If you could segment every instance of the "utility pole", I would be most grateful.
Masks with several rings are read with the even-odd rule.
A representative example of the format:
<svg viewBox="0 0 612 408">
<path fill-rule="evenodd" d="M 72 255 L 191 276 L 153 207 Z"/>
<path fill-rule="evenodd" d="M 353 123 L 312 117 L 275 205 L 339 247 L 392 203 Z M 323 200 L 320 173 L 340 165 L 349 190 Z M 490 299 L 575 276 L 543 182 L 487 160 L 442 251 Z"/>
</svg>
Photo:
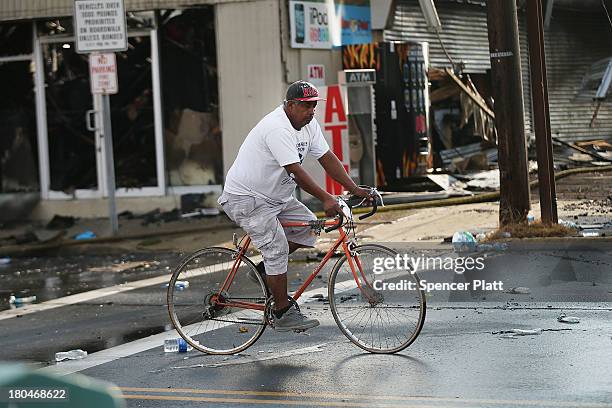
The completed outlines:
<svg viewBox="0 0 612 408">
<path fill-rule="evenodd" d="M 515 0 L 487 0 L 487 16 L 491 61 L 492 86 L 495 103 L 494 109 L 498 134 L 498 159 L 500 174 L 500 205 L 499 220 L 501 226 L 524 222 L 530 209 L 530 197 L 524 124 L 524 114 L 517 12 Z"/>
<path fill-rule="evenodd" d="M 544 43 L 544 21 L 541 0 L 529 0 L 527 4 L 527 25 L 529 45 L 531 76 L 531 87 L 533 106 L 537 156 L 541 218 L 544 224 L 554 224 L 558 222 L 552 146 L 548 97 L 546 65 Z"/>
</svg>

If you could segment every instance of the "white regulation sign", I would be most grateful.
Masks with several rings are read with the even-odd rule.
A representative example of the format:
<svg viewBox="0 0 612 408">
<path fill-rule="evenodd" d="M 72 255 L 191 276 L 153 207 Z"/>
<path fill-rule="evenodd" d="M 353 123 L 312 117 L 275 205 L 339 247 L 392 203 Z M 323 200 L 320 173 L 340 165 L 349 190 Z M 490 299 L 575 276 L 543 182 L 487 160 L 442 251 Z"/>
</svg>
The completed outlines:
<svg viewBox="0 0 612 408">
<path fill-rule="evenodd" d="M 91 90 L 92 94 L 116 94 L 118 91 L 118 82 L 116 60 L 114 53 L 106 53 L 102 54 L 90 54 L 89 59 Z"/>
<path fill-rule="evenodd" d="M 75 0 L 74 5 L 74 14 L 76 45 L 76 49 L 78 53 L 122 51 L 127 50 L 127 39 L 126 20 L 123 0 Z"/>
</svg>

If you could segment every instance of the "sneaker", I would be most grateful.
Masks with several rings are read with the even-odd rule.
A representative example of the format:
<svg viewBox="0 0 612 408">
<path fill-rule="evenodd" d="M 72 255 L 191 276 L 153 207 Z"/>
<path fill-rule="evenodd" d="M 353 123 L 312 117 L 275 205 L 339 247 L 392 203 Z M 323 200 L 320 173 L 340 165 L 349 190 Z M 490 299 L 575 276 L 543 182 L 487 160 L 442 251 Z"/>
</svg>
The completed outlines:
<svg viewBox="0 0 612 408">
<path fill-rule="evenodd" d="M 261 276 L 263 280 L 267 287 L 265 268 L 264 262 L 260 262 L 260 263 L 256 265 L 257 273 Z M 247 276 L 253 283 L 258 284 L 258 281 L 254 271 L 250 268 L 247 273 Z"/>
<path fill-rule="evenodd" d="M 305 316 L 292 305 L 280 318 L 274 318 L 274 329 L 279 332 L 294 331 L 301 331 L 316 327 L 320 324 L 318 320 L 314 319 L 310 319 Z"/>
</svg>

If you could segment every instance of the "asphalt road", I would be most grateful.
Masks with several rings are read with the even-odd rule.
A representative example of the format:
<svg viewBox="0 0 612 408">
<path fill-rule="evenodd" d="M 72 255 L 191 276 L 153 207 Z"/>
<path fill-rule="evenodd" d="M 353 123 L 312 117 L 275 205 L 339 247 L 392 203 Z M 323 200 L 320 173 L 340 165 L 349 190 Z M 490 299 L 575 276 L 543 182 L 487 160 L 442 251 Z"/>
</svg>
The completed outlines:
<svg viewBox="0 0 612 408">
<path fill-rule="evenodd" d="M 431 282 L 471 282 L 475 280 L 504 281 L 504 290 L 434 291 L 428 294 L 427 318 L 421 336 L 407 349 L 398 355 L 371 355 L 356 347 L 340 334 L 325 302 L 308 302 L 302 309 L 321 321 L 321 326 L 304 334 L 282 333 L 267 330 L 258 342 L 239 356 L 207 356 L 195 351 L 184 353 L 163 353 L 163 339 L 171 336 L 162 282 L 169 274 L 160 270 L 160 282 L 135 289 L 102 292 L 79 303 L 58 299 L 48 309 L 7 317 L 11 311 L 0 312 L 0 360 L 28 362 L 38 367 L 48 365 L 56 351 L 82 348 L 91 354 L 83 360 L 50 365 L 45 370 L 80 373 L 111 382 L 120 387 L 130 407 L 176 407 L 217 405 L 230 406 L 275 406 L 298 405 L 312 406 L 527 407 L 612 407 L 612 243 L 603 241 L 569 244 L 560 241 L 527 248 L 512 248 L 507 251 L 486 253 L 486 271 L 458 273 L 437 270 L 421 272 L 421 279 Z M 314 263 L 294 262 L 291 266 L 290 286 L 294 289 L 313 267 Z M 449 246 L 418 248 L 414 256 L 441 256 L 452 253 Z M 530 329 L 543 328 L 540 335 L 511 337 L 501 332 L 513 329 Z M 556 321 L 561 312 L 578 317 L 581 323 L 570 325 Z M 515 287 L 528 287 L 529 293 L 508 293 Z M 313 288 L 325 286 L 325 279 L 316 279 Z"/>
</svg>

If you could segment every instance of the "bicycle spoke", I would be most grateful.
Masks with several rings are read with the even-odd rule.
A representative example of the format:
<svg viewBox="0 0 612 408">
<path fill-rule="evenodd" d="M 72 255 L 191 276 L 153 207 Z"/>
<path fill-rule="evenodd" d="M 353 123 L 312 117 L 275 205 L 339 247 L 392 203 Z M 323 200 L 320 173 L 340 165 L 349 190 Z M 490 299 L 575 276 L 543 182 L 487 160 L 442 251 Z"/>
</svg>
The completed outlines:
<svg viewBox="0 0 612 408">
<path fill-rule="evenodd" d="M 173 274 L 172 283 L 178 280 L 189 280 L 190 286 L 182 290 L 169 289 L 168 299 L 171 318 L 179 334 L 194 344 L 198 344 L 197 350 L 214 354 L 233 354 L 243 350 L 254 342 L 262 333 L 265 327 L 265 320 L 263 311 L 232 304 L 234 302 L 264 305 L 266 300 L 266 292 L 263 282 L 258 279 L 258 283 L 254 283 L 247 279 L 247 271 L 256 269 L 250 260 L 243 258 L 227 290 L 219 290 L 230 274 L 236 262 L 236 252 L 225 248 L 209 248 L 195 253 L 184 260 Z"/>
<path fill-rule="evenodd" d="M 369 351 L 378 352 L 396 352 L 408 346 L 418 336 L 424 317 L 424 300 L 420 291 L 402 292 L 374 290 L 373 286 L 375 279 L 382 279 L 373 273 L 374 259 L 382 257 L 395 257 L 395 252 L 377 245 L 364 245 L 355 249 L 362 270 L 357 272 L 362 288 L 357 288 L 353 275 L 345 257 L 332 272 L 330 294 L 330 305 L 334 316 L 344 334 L 357 345 Z M 402 279 L 411 279 L 418 285 L 418 277 L 403 270 L 385 271 L 384 278 L 386 282 L 400 281 Z"/>
</svg>

